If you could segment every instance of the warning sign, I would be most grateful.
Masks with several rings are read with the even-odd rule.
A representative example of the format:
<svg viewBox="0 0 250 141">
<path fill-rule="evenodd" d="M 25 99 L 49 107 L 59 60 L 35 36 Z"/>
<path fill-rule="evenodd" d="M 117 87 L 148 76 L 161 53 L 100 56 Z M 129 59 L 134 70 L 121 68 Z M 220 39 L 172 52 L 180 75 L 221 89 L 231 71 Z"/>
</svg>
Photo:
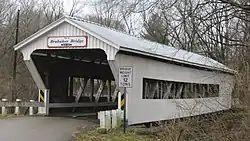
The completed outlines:
<svg viewBox="0 0 250 141">
<path fill-rule="evenodd" d="M 133 71 L 132 67 L 120 67 L 119 70 L 119 87 L 130 88 L 132 87 L 132 77 Z"/>
</svg>

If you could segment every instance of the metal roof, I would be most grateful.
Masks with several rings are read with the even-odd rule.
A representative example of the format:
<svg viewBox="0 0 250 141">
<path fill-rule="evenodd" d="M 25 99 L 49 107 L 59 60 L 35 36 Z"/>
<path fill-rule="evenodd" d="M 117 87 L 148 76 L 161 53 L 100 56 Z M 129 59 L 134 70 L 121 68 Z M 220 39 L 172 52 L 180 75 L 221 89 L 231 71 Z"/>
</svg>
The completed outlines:
<svg viewBox="0 0 250 141">
<path fill-rule="evenodd" d="M 88 30 L 110 41 L 111 42 L 120 46 L 120 50 L 125 50 L 125 51 L 137 53 L 147 55 L 164 59 L 181 63 L 195 66 L 202 67 L 215 70 L 218 70 L 231 73 L 235 73 L 235 71 L 220 63 L 208 57 L 197 54 L 180 49 L 155 42 L 133 36 L 119 31 L 111 28 L 100 25 L 96 23 L 91 22 L 77 18 L 72 17 L 68 17 L 71 21 Z"/>
</svg>

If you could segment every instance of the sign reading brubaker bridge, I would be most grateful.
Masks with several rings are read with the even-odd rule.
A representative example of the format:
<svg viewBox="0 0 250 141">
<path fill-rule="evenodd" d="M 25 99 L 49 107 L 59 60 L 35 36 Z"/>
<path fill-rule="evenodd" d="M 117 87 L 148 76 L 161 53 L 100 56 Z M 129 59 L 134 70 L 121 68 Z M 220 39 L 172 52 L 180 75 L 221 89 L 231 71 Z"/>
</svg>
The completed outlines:
<svg viewBox="0 0 250 141">
<path fill-rule="evenodd" d="M 119 70 L 119 87 L 130 88 L 132 87 L 132 82 L 133 68 L 131 67 L 120 67 Z"/>
<path fill-rule="evenodd" d="M 49 36 L 48 39 L 48 47 L 51 48 L 55 48 L 72 47 L 86 47 L 87 45 L 87 36 Z"/>
</svg>

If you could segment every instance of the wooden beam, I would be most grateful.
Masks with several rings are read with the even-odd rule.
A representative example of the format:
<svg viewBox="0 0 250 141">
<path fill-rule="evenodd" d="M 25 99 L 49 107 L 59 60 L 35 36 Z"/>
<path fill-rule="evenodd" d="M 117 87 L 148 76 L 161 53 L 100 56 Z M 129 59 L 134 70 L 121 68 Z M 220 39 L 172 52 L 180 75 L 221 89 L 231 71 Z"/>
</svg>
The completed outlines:
<svg viewBox="0 0 250 141">
<path fill-rule="evenodd" d="M 193 89 L 194 93 L 193 91 L 194 95 L 194 98 L 198 98 L 199 97 L 197 91 L 197 87 L 196 89 L 197 85 L 198 84 L 193 84 Z"/>
<path fill-rule="evenodd" d="M 86 87 L 87 83 L 89 79 L 90 78 L 84 78 L 83 82 L 80 88 L 77 93 L 76 100 L 75 98 L 75 103 L 78 103 L 82 94 L 83 94 Z"/>
<path fill-rule="evenodd" d="M 203 98 L 203 88 L 202 84 L 196 84 L 196 93 L 198 96 L 198 98 Z"/>
<path fill-rule="evenodd" d="M 183 91 L 183 98 L 187 98 L 187 92 L 188 84 L 186 83 L 182 84 L 184 85 L 183 88 L 184 86 Z"/>
<path fill-rule="evenodd" d="M 158 81 L 157 84 L 156 92 L 157 96 L 157 99 L 160 99 L 160 85 Z"/>
<path fill-rule="evenodd" d="M 35 59 L 37 67 L 37 69 L 42 71 L 46 68 L 43 66 L 49 67 L 51 71 L 56 71 L 54 72 L 61 73 L 57 71 L 59 70 L 63 70 L 63 74 L 67 74 L 71 76 L 84 78 L 86 77 L 90 78 L 103 79 L 109 80 L 109 79 L 113 80 L 114 78 L 111 71 L 109 66 L 108 65 L 104 65 L 87 62 L 79 61 L 66 60 L 62 59 L 58 59 L 55 61 L 51 60 L 53 59 L 48 59 L 44 57 L 35 56 L 36 59 Z M 84 70 L 84 73 L 81 71 Z M 47 64 L 49 65 L 44 65 Z"/>
<path fill-rule="evenodd" d="M 206 92 L 205 86 L 206 85 L 202 84 L 202 96 L 204 99 L 205 95 L 205 90 Z"/>
<path fill-rule="evenodd" d="M 83 103 L 49 103 L 49 108 L 61 108 L 72 107 L 76 107 L 74 108 L 79 107 L 98 107 L 113 106 L 117 106 L 117 102 L 108 102 L 110 103 L 106 102 L 102 102 L 98 103 L 88 102 L 87 103 L 85 102 Z"/>
<path fill-rule="evenodd" d="M 107 97 L 107 102 L 110 102 L 111 100 L 111 80 L 108 80 L 108 84 Z"/>
<path fill-rule="evenodd" d="M 208 98 L 211 94 L 210 86 L 211 85 L 207 84 L 207 96 Z"/>
<path fill-rule="evenodd" d="M 176 98 L 181 98 L 181 94 L 183 89 L 184 84 L 180 84 L 178 85 L 179 87 L 177 91 Z"/>
<path fill-rule="evenodd" d="M 118 87 L 116 87 L 112 96 L 112 102 L 115 102 L 116 99 L 119 91 Z"/>
<path fill-rule="evenodd" d="M 148 84 L 145 80 L 144 85 L 144 91 L 143 98 L 146 99 L 148 98 L 148 90 L 149 92 L 148 88 Z"/>
<path fill-rule="evenodd" d="M 74 77 L 70 76 L 69 81 L 70 81 L 69 86 L 69 96 L 73 96 L 73 78 Z"/>
<path fill-rule="evenodd" d="M 177 83 L 173 82 L 173 85 L 172 88 L 173 86 L 173 90 L 174 91 L 170 92 L 170 98 L 172 95 L 172 99 L 175 99 L 176 95 L 175 96 L 176 92 L 176 84 Z"/>
<path fill-rule="evenodd" d="M 46 87 L 41 77 L 39 72 L 38 71 L 39 68 L 35 65 L 32 59 L 28 60 L 26 60 L 24 61 L 27 67 L 30 72 L 32 77 L 36 84 L 39 89 L 46 89 Z"/>
<path fill-rule="evenodd" d="M 165 86 L 167 86 L 167 82 L 165 80 L 162 84 L 162 99 L 164 99 L 164 95 L 167 91 L 167 87 Z"/>
<path fill-rule="evenodd" d="M 194 84 L 192 83 L 190 83 L 190 97 L 193 98 L 195 97 L 194 88 Z"/>
<path fill-rule="evenodd" d="M 158 86 L 158 82 L 153 83 L 155 84 L 151 84 L 153 85 L 149 92 L 149 99 L 153 99 L 156 92 Z"/>
<path fill-rule="evenodd" d="M 187 86 L 187 92 L 188 96 L 186 97 L 190 98 L 193 98 L 193 92 L 192 85 L 193 87 L 192 83 L 188 83 Z"/>
<path fill-rule="evenodd" d="M 96 95 L 95 96 L 95 102 L 97 103 L 98 102 L 101 95 L 106 84 L 106 80 L 102 80 L 100 84 L 100 86 L 98 90 Z"/>
<path fill-rule="evenodd" d="M 170 82 L 165 84 L 167 85 L 166 90 L 166 91 L 163 95 L 163 99 L 168 99 L 169 96 L 171 92 L 172 84 L 174 84 Z"/>
<path fill-rule="evenodd" d="M 161 80 L 160 85 L 160 99 L 164 98 L 163 97 L 163 82 Z"/>
<path fill-rule="evenodd" d="M 93 102 L 94 96 L 94 80 L 95 79 L 91 78 L 91 92 L 90 101 Z"/>
</svg>

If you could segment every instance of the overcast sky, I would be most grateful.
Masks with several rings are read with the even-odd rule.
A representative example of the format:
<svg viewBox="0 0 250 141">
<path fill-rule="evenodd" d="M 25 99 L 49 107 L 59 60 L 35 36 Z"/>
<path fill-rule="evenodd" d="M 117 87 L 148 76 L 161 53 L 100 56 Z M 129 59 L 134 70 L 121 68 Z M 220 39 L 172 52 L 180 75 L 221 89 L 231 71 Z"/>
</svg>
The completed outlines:
<svg viewBox="0 0 250 141">
<path fill-rule="evenodd" d="M 96 0 L 79 0 L 80 2 L 80 6 L 83 6 L 82 10 L 79 16 L 82 16 L 86 14 L 90 14 L 94 12 L 94 7 L 90 4 Z M 139 37 L 139 34 L 142 28 L 142 24 L 140 19 L 140 15 L 138 14 L 133 14 L 132 19 L 133 25 L 134 35 L 138 35 Z M 65 14 L 69 14 L 69 13 L 71 9 L 73 4 L 73 0 L 62 0 L 64 3 L 64 10 Z"/>
<path fill-rule="evenodd" d="M 67 14 L 70 10 L 73 4 L 73 0 L 63 0 L 64 2 L 64 9 Z"/>
<path fill-rule="evenodd" d="M 62 0 L 64 3 L 64 7 L 65 13 L 69 13 L 73 5 L 73 0 Z M 90 0 L 78 0 L 80 1 L 80 5 L 84 5 L 86 6 L 84 6 L 83 11 L 83 13 L 87 14 L 85 13 L 91 13 L 91 7 L 88 5 L 86 5 L 84 4 L 87 2 L 85 1 L 90 2 L 92 1 Z"/>
<path fill-rule="evenodd" d="M 65 12 L 69 12 L 70 8 L 71 6 L 72 8 L 72 4 L 73 0 L 63 0 L 64 2 L 64 4 Z"/>
</svg>

